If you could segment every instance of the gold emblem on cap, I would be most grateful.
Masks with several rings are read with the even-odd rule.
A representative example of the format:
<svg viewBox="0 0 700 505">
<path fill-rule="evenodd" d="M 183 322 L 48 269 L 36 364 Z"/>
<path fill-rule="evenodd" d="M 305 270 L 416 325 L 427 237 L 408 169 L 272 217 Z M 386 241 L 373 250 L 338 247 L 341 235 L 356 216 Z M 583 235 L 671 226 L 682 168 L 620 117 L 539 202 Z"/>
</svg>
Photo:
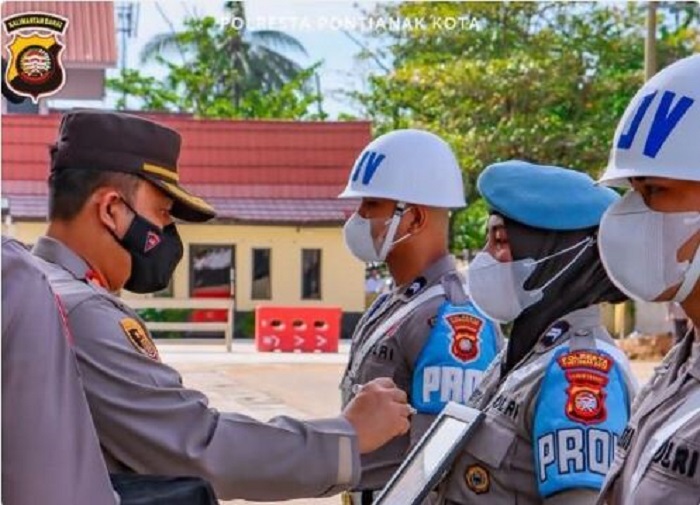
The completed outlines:
<svg viewBox="0 0 700 505">
<path fill-rule="evenodd" d="M 175 172 L 171 170 L 155 165 L 147 163 L 143 163 L 143 170 L 150 173 L 158 176 L 168 180 L 172 182 L 179 182 L 179 175 Z"/>
</svg>

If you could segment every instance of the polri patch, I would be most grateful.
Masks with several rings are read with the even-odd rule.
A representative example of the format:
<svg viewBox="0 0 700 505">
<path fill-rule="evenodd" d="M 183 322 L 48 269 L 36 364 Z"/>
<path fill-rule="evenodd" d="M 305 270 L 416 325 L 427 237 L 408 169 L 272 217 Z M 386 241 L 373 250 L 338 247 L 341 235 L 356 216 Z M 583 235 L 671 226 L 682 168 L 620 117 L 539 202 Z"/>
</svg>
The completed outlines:
<svg viewBox="0 0 700 505">
<path fill-rule="evenodd" d="M 138 321 L 132 318 L 125 318 L 120 321 L 120 324 L 127 337 L 136 350 L 155 361 L 160 361 L 159 354 L 153 341 L 148 333 Z"/>
<path fill-rule="evenodd" d="M 490 488 L 490 476 L 487 470 L 482 465 L 475 464 L 468 467 L 465 473 L 465 481 L 468 488 L 473 492 L 478 495 L 484 494 L 488 492 Z"/>
</svg>

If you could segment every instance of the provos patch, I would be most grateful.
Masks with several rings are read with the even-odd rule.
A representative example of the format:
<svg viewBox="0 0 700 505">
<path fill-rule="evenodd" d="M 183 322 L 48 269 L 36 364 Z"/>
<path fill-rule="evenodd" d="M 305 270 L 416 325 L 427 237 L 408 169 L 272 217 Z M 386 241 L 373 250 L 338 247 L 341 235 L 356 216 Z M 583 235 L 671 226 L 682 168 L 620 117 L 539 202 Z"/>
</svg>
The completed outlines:
<svg viewBox="0 0 700 505">
<path fill-rule="evenodd" d="M 132 318 L 125 318 L 120 321 L 120 324 L 128 339 L 131 343 L 139 352 L 156 361 L 160 361 L 159 355 L 156 346 L 148 333 L 139 322 Z"/>
<path fill-rule="evenodd" d="M 482 465 L 475 464 L 468 467 L 465 473 L 465 481 L 468 488 L 473 492 L 478 495 L 484 494 L 488 492 L 490 488 L 490 477 L 488 472 Z"/>
<path fill-rule="evenodd" d="M 563 355 L 558 358 L 558 362 L 565 375 L 568 382 L 567 395 L 566 414 L 571 420 L 589 425 L 601 423 L 607 419 L 607 412 L 605 406 L 605 386 L 609 383 L 608 374 L 613 364 L 612 359 L 604 355 L 586 351 L 574 351 Z"/>
</svg>

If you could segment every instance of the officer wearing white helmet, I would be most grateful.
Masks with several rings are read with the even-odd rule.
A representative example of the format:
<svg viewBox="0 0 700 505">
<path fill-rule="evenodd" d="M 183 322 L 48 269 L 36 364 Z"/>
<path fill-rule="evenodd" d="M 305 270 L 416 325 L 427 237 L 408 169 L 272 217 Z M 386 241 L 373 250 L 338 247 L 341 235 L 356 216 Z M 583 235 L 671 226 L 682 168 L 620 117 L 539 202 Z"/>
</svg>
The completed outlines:
<svg viewBox="0 0 700 505">
<path fill-rule="evenodd" d="M 372 503 L 375 493 L 384 486 L 403 460 L 412 444 L 416 442 L 448 401 L 465 403 L 501 346 L 501 338 L 496 326 L 479 312 L 469 301 L 462 277 L 448 251 L 449 210 L 466 206 L 460 167 L 449 145 L 436 135 L 420 130 L 399 130 L 381 136 L 372 142 L 360 153 L 341 198 L 362 198 L 359 207 L 344 227 L 346 245 L 359 260 L 366 262 L 386 261 L 396 287 L 376 300 L 358 324 L 353 337 L 350 360 L 341 385 L 344 406 L 364 383 L 379 377 L 389 377 L 406 392 L 416 413 L 412 420 L 410 434 L 396 439 L 377 451 L 363 456 L 361 481 L 354 492 L 344 495 L 345 503 L 360 505 Z"/>
<path fill-rule="evenodd" d="M 607 276 L 596 246 L 598 226 L 604 211 L 620 197 L 612 190 L 598 186 L 588 175 L 573 170 L 513 160 L 492 165 L 482 172 L 476 186 L 491 210 L 486 248 L 469 265 L 468 282 L 473 303 L 487 316 L 504 323 L 512 323 L 507 347 L 498 357 L 471 398 L 468 405 L 481 410 L 486 416 L 467 443 L 440 492 L 440 504 L 590 505 L 594 503 L 612 459 L 614 443 L 626 425 L 636 387 L 627 357 L 617 348 L 601 321 L 599 303 L 615 303 L 627 300 Z"/>
<path fill-rule="evenodd" d="M 700 501 L 700 337 L 697 329 L 700 324 L 700 185 L 700 55 L 694 55 L 670 65 L 648 81 L 633 98 L 617 128 L 608 167 L 601 180 L 605 184 L 633 188 L 622 199 L 608 210 L 601 223 L 599 248 L 607 271 L 619 288 L 635 299 L 656 302 L 679 301 L 696 328 L 670 351 L 635 401 L 632 416 L 617 445 L 614 462 L 598 501 L 616 505 L 645 505 L 663 503 L 678 505 L 697 505 Z"/>
</svg>

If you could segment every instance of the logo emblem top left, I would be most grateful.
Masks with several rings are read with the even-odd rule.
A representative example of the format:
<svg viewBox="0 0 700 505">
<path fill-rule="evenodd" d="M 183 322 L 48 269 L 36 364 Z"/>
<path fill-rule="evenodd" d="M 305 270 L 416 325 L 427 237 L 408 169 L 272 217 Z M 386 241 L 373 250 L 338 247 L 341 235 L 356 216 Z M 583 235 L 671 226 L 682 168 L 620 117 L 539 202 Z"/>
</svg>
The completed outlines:
<svg viewBox="0 0 700 505">
<path fill-rule="evenodd" d="M 65 85 L 65 73 L 61 57 L 65 46 L 62 40 L 68 26 L 68 19 L 54 14 L 32 12 L 14 15 L 3 20 L 4 29 L 10 40 L 5 46 L 8 57 L 8 63 L 5 78 L 8 87 L 17 95 L 29 98 L 36 104 L 40 98 L 54 95 Z"/>
</svg>

